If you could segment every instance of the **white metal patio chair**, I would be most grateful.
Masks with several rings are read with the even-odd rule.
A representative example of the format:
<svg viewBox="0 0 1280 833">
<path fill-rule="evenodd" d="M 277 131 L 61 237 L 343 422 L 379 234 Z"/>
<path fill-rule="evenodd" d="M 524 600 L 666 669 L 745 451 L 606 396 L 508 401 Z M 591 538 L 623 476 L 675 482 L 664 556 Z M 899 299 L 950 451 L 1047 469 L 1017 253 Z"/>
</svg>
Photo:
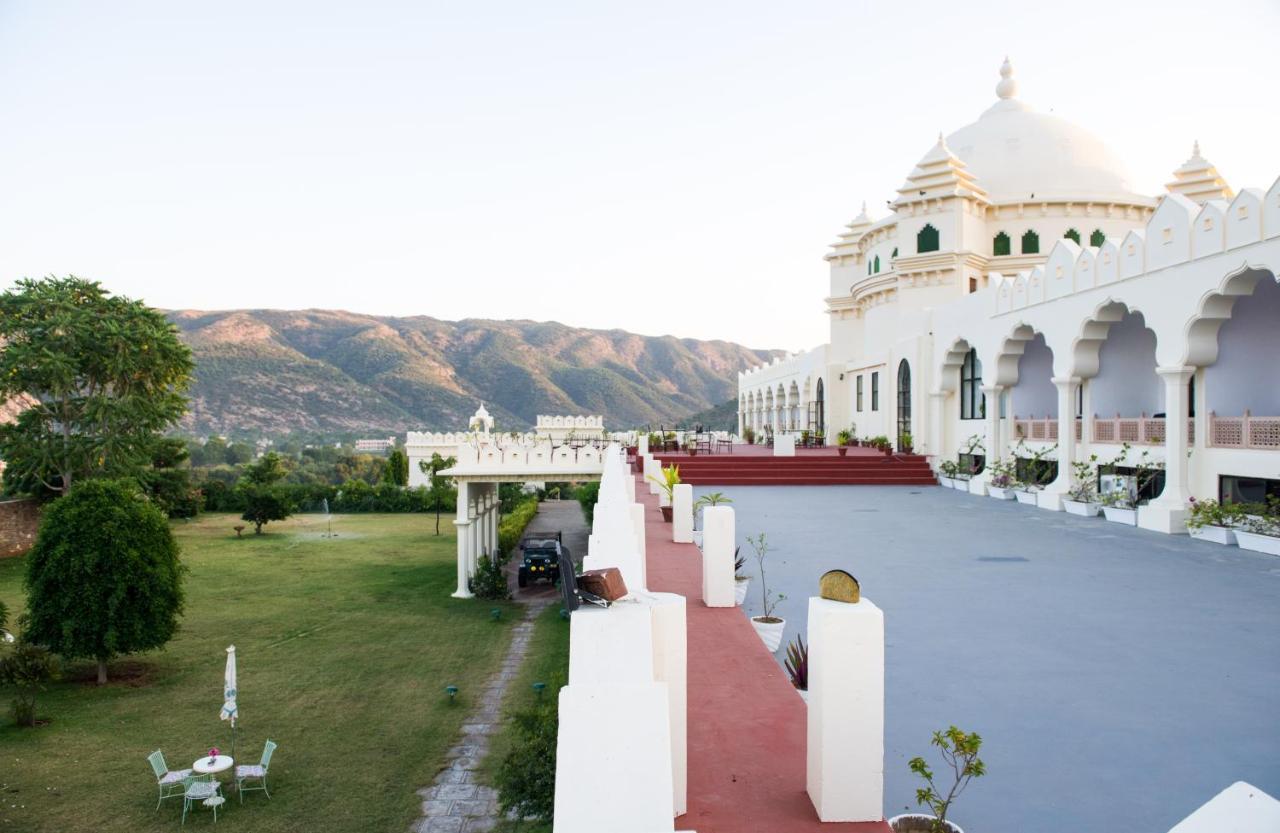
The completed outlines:
<svg viewBox="0 0 1280 833">
<path fill-rule="evenodd" d="M 214 812 L 214 820 L 216 824 L 217 808 L 223 801 L 211 802 L 210 799 L 221 798 L 220 793 L 221 784 L 211 775 L 197 775 L 183 778 L 184 796 L 182 822 L 185 826 L 185 820 L 191 806 L 195 804 L 201 804 L 212 808 Z"/>
<path fill-rule="evenodd" d="M 264 746 L 264 750 L 259 764 L 253 765 L 237 765 L 235 769 L 235 781 L 241 804 L 245 792 L 249 790 L 261 790 L 270 798 L 267 783 L 267 778 L 271 757 L 278 744 L 268 739 Z M 246 782 L 256 781 L 258 784 L 246 786 Z"/>
<path fill-rule="evenodd" d="M 159 795 L 157 805 L 157 810 L 159 809 L 163 799 L 182 796 L 184 791 L 183 779 L 191 775 L 191 769 L 173 771 L 169 771 L 161 751 L 157 750 L 148 756 L 148 761 L 151 765 L 157 781 Z"/>
</svg>

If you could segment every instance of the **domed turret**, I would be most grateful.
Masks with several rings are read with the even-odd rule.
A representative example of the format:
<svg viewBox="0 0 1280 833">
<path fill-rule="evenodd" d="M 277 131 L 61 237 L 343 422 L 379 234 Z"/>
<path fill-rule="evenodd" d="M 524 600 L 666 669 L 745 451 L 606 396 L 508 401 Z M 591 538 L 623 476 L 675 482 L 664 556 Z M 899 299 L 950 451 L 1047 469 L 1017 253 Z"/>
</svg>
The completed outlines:
<svg viewBox="0 0 1280 833">
<path fill-rule="evenodd" d="M 478 409 L 469 421 L 468 426 L 469 430 L 476 431 L 486 434 L 490 433 L 495 421 L 482 403 Z"/>
<path fill-rule="evenodd" d="M 979 119 L 946 137 L 946 145 L 966 166 L 970 174 L 980 183 L 994 203 L 1054 199 L 1095 202 L 1117 202 L 1150 205 L 1152 200 L 1131 190 L 1128 173 L 1110 150 L 1095 135 L 1057 116 L 1035 112 L 1029 105 L 1017 98 L 1018 86 L 1012 66 L 1007 57 L 1000 70 L 1001 79 L 996 86 L 997 100 Z"/>
</svg>

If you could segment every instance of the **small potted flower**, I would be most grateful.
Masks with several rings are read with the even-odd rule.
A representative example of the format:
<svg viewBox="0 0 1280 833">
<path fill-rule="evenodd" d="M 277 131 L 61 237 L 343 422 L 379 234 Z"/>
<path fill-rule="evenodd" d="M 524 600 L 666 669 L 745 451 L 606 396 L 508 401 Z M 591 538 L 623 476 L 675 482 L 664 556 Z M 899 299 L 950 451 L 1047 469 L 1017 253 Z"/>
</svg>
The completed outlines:
<svg viewBox="0 0 1280 833">
<path fill-rule="evenodd" d="M 1014 473 L 1014 465 L 1013 461 L 997 460 L 990 465 L 991 477 L 987 485 L 988 496 L 998 500 L 1015 500 L 1014 489 L 1015 480 Z"/>
<path fill-rule="evenodd" d="M 956 481 L 959 465 L 954 461 L 947 460 L 939 464 L 938 470 L 938 474 L 940 485 L 949 488 L 957 488 Z"/>
<path fill-rule="evenodd" d="M 1087 461 L 1079 461 L 1072 463 L 1072 484 L 1067 497 L 1063 501 L 1065 509 L 1069 513 L 1085 517 L 1096 517 L 1101 509 L 1101 503 L 1098 498 L 1096 467 L 1097 455 L 1093 454 Z"/>
<path fill-rule="evenodd" d="M 918 805 L 927 806 L 932 814 L 912 813 L 895 816 L 887 821 L 894 833 L 964 833 L 960 827 L 946 818 L 951 806 L 974 778 L 983 776 L 986 772 L 984 762 L 977 756 L 983 741 L 978 734 L 965 732 L 952 725 L 946 731 L 935 731 L 930 744 L 938 748 L 946 765 L 943 772 L 952 775 L 952 784 L 944 789 L 935 782 L 934 773 L 922 757 L 913 758 L 907 766 L 926 783 L 916 791 Z"/>
<path fill-rule="evenodd" d="M 838 432 L 836 437 L 837 445 L 837 452 L 839 456 L 844 457 L 847 453 L 848 447 L 853 441 L 852 430 L 845 429 Z"/>
<path fill-rule="evenodd" d="M 1213 499 L 1199 500 L 1193 497 L 1189 501 L 1190 511 L 1186 526 L 1191 537 L 1225 545 L 1237 544 L 1236 527 L 1246 523 L 1240 505 L 1234 503 L 1222 504 Z"/>
<path fill-rule="evenodd" d="M 1038 494 L 1044 486 L 1041 481 L 1045 474 L 1044 457 L 1057 448 L 1057 444 L 1047 448 L 1042 448 L 1032 451 L 1026 446 L 1024 441 L 1020 441 L 1018 450 L 1026 451 L 1028 455 L 1025 459 L 1026 480 L 1019 479 L 1015 480 L 1014 491 L 1019 504 L 1038 505 Z M 1017 449 L 1015 451 L 1015 462 L 1018 458 Z"/>
<path fill-rule="evenodd" d="M 763 615 L 755 616 L 751 619 L 753 627 L 770 653 L 776 652 L 781 642 L 785 626 L 785 619 L 773 615 L 777 605 L 787 597 L 780 594 L 772 593 L 768 590 L 764 567 L 766 556 L 769 548 L 764 532 L 755 537 L 747 537 L 747 542 L 754 550 L 760 573 L 763 610 Z"/>
<path fill-rule="evenodd" d="M 1159 463 L 1151 463 L 1149 459 L 1150 451 L 1145 449 L 1134 466 L 1134 475 L 1130 477 L 1117 478 L 1109 491 L 1101 496 L 1104 516 L 1109 521 L 1136 527 L 1139 508 L 1145 500 L 1142 496 L 1153 481 L 1161 467 Z M 1119 453 L 1109 466 L 1113 468 L 1126 460 L 1130 447 L 1126 442 Z"/>
<path fill-rule="evenodd" d="M 209 749 L 209 757 L 208 764 L 211 766 L 216 763 L 216 759 L 220 753 L 220 751 L 217 747 L 213 747 Z"/>
<path fill-rule="evenodd" d="M 735 549 L 735 563 L 734 567 L 735 573 L 735 603 L 738 607 L 743 605 L 747 596 L 751 579 L 750 575 L 743 575 L 743 570 L 745 566 L 745 557 L 739 556 L 740 546 Z"/>
</svg>

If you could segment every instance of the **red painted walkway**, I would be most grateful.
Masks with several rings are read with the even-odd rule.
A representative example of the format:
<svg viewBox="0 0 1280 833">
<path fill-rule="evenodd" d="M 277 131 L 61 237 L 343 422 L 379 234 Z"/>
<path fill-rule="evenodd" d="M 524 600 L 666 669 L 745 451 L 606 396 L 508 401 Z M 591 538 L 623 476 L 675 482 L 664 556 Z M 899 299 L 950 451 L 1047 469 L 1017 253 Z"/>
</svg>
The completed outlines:
<svg viewBox="0 0 1280 833">
<path fill-rule="evenodd" d="M 676 820 L 676 829 L 712 833 L 819 833 L 890 833 L 886 823 L 820 823 L 806 790 L 806 707 L 781 668 L 768 653 L 741 608 L 707 608 L 701 601 L 701 557 L 696 546 L 671 542 L 671 525 L 663 522 L 656 501 L 641 480 L 637 482 L 637 499 L 646 506 L 647 577 L 650 590 L 677 593 L 687 598 L 688 665 L 688 812 Z"/>
<path fill-rule="evenodd" d="M 684 453 L 659 453 L 654 456 L 665 465 L 676 464 L 680 469 L 682 482 L 698 485 L 895 485 L 913 486 L 936 485 L 937 481 L 925 457 L 913 454 L 886 454 L 869 448 L 849 448 L 847 456 L 839 456 L 836 448 L 798 449 L 795 457 L 774 457 L 768 447 L 741 447 L 733 454 L 699 454 L 692 457 Z"/>
</svg>

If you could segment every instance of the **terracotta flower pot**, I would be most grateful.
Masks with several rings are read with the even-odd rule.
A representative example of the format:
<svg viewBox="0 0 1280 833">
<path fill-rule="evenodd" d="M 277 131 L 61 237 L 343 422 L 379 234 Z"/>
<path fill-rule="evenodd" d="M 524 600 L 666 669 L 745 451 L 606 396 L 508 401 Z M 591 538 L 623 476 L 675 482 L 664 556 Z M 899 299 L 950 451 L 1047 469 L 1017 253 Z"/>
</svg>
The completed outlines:
<svg viewBox="0 0 1280 833">
<path fill-rule="evenodd" d="M 841 457 L 845 457 L 848 449 L 844 445 L 837 448 L 838 455 Z"/>
</svg>

